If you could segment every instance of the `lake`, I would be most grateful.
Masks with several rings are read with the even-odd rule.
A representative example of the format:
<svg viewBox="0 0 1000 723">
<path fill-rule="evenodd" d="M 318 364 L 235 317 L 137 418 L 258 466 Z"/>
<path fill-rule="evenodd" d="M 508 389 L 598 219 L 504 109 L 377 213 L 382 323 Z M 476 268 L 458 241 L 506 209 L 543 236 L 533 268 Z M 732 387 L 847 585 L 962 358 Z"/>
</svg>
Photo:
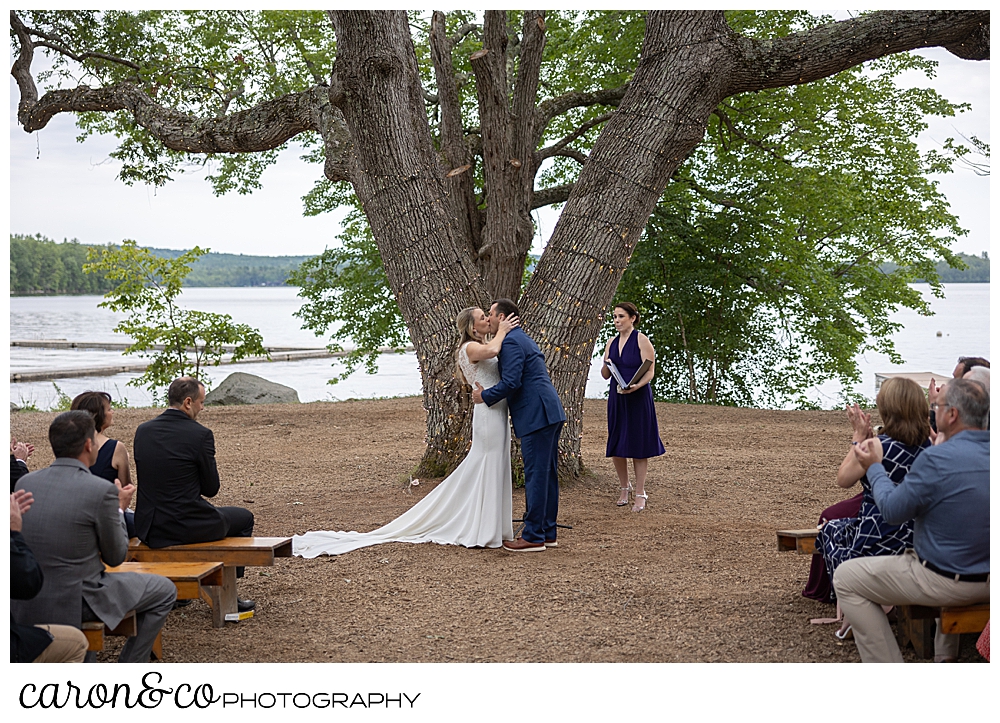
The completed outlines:
<svg viewBox="0 0 1000 723">
<path fill-rule="evenodd" d="M 907 362 L 901 366 L 891 365 L 885 355 L 869 353 L 857 358 L 863 378 L 856 391 L 873 398 L 875 372 L 930 371 L 949 377 L 958 356 L 990 356 L 989 331 L 989 284 L 954 284 L 946 287 L 946 299 L 931 298 L 928 284 L 915 284 L 929 302 L 935 316 L 923 317 L 907 309 L 892 316 L 904 326 L 894 337 L 897 350 Z M 343 367 L 336 359 L 315 359 L 292 362 L 268 362 L 219 366 L 208 371 L 215 385 L 235 370 L 255 374 L 296 389 L 302 402 L 421 395 L 419 370 L 414 353 L 381 355 L 378 374 L 369 376 L 361 370 L 336 386 L 325 383 Z M 235 321 L 259 328 L 267 346 L 322 347 L 326 341 L 303 329 L 293 314 L 302 304 L 294 287 L 265 287 L 257 288 L 185 288 L 180 297 L 180 305 L 208 312 L 230 314 Z M 123 316 L 98 307 L 102 296 L 11 297 L 10 299 L 10 339 L 64 339 L 72 341 L 128 342 L 127 338 L 111 331 Z M 115 351 L 45 349 L 10 347 L 10 371 L 80 368 L 142 362 L 139 357 L 126 357 Z M 126 399 L 131 406 L 146 406 L 152 401 L 147 391 L 125 385 L 138 374 L 57 379 L 58 387 L 70 397 L 89 389 L 108 391 L 116 399 Z M 15 403 L 32 403 L 42 409 L 55 405 L 58 395 L 51 381 L 10 384 L 10 399 Z M 812 389 L 808 396 L 826 409 L 838 405 L 841 385 L 831 382 Z M 593 361 L 585 396 L 592 398 L 606 397 L 608 382 L 600 378 L 600 358 Z"/>
</svg>

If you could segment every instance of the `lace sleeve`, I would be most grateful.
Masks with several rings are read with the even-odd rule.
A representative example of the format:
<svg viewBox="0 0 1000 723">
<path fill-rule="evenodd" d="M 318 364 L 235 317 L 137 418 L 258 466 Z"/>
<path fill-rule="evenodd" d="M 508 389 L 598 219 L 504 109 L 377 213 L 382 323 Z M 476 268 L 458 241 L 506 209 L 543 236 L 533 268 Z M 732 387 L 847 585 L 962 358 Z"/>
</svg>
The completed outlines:
<svg viewBox="0 0 1000 723">
<path fill-rule="evenodd" d="M 477 379 L 477 368 L 475 364 L 471 362 L 468 356 L 467 349 L 468 345 L 473 342 L 467 342 L 461 349 L 458 355 L 458 364 L 463 376 L 464 376 L 467 384 L 473 387 Z"/>
</svg>

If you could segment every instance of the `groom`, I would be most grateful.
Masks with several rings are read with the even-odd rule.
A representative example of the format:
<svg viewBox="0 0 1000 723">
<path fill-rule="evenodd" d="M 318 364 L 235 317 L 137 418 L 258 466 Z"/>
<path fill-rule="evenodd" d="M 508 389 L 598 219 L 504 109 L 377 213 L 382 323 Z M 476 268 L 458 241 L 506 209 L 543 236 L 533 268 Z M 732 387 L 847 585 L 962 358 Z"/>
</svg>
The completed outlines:
<svg viewBox="0 0 1000 723">
<path fill-rule="evenodd" d="M 556 547 L 556 521 L 558 509 L 558 440 L 566 418 L 559 396 L 550 380 L 543 356 L 538 346 L 519 327 L 515 327 L 504 337 L 498 357 L 501 382 L 485 390 L 477 381 L 473 401 L 491 406 L 506 397 L 515 435 L 520 438 L 524 463 L 526 508 L 522 535 L 518 539 L 501 543 L 506 550 L 514 552 L 543 551 L 548 547 Z M 502 319 L 521 315 L 514 302 L 508 299 L 500 299 L 492 304 L 488 318 L 491 333 L 495 334 Z"/>
</svg>

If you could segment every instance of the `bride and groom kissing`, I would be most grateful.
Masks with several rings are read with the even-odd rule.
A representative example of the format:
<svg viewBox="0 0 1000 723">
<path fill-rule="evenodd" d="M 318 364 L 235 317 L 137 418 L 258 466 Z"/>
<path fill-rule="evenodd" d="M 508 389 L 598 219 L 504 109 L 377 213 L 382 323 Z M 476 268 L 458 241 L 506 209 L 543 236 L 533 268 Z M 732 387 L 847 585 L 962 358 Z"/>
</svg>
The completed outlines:
<svg viewBox="0 0 1000 723">
<path fill-rule="evenodd" d="M 488 314 L 476 306 L 463 309 L 457 316 L 456 376 L 473 388 L 472 446 L 463 462 L 428 495 L 396 519 L 372 532 L 313 531 L 293 537 L 293 553 L 304 558 L 341 554 L 358 548 L 390 542 L 431 542 L 476 547 L 501 547 L 512 552 L 542 551 L 557 546 L 558 482 L 558 442 L 566 416 L 538 346 L 519 326 L 519 310 L 511 299 L 499 299 L 491 305 Z M 522 535 L 513 538 L 510 425 L 520 440 L 524 463 L 526 508 Z"/>
</svg>

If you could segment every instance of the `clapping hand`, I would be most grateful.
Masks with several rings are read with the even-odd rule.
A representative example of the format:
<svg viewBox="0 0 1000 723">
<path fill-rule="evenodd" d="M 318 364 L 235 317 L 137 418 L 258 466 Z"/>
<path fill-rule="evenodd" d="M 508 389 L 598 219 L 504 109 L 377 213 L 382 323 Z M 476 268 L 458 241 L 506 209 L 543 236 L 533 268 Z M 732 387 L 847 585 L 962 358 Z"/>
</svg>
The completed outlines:
<svg viewBox="0 0 1000 723">
<path fill-rule="evenodd" d="M 943 386 L 936 384 L 936 381 L 932 376 L 928 388 L 928 401 L 931 405 L 935 404 Z"/>
<path fill-rule="evenodd" d="M 860 409 L 859 405 L 856 403 L 846 407 L 847 415 L 853 429 L 853 441 L 858 442 L 875 436 L 871 426 L 871 415 Z"/>
<path fill-rule="evenodd" d="M 880 463 L 883 457 L 882 442 L 876 438 L 869 438 L 854 445 L 853 450 L 858 461 L 866 472 L 873 464 Z"/>
<path fill-rule="evenodd" d="M 22 528 L 22 515 L 27 512 L 33 502 L 33 497 L 32 493 L 25 490 L 18 490 L 10 494 L 10 531 L 20 532 Z"/>
<path fill-rule="evenodd" d="M 477 381 L 475 383 L 475 387 L 472 393 L 473 400 L 477 404 L 481 404 L 485 402 L 482 397 L 482 393 L 484 389 L 481 384 Z"/>
<path fill-rule="evenodd" d="M 19 442 L 14 438 L 12 437 L 10 449 L 15 458 L 25 462 L 30 457 L 34 450 L 34 445 L 28 444 L 30 443 Z"/>
</svg>

